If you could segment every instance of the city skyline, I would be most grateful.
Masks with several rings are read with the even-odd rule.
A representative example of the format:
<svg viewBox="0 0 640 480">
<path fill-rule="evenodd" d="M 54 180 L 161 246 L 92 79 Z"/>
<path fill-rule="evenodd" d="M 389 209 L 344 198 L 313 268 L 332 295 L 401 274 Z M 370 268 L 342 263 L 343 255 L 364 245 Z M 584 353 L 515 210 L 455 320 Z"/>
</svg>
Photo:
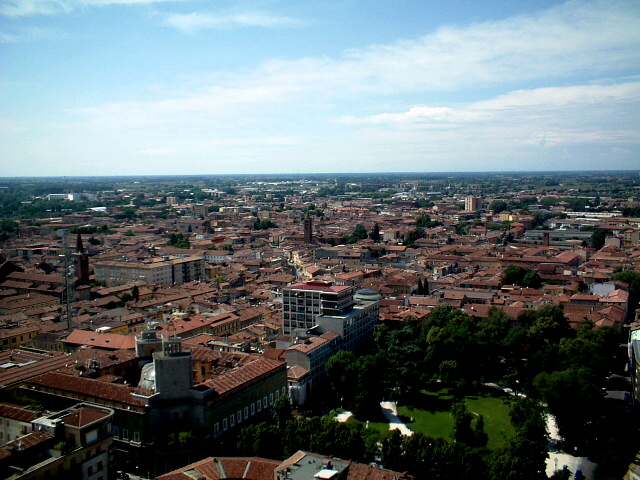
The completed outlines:
<svg viewBox="0 0 640 480">
<path fill-rule="evenodd" d="M 508 2 L 493 0 L 471 10 L 464 2 L 374 2 L 319 3 L 137 0 L 9 0 L 0 5 L 2 54 L 0 121 L 0 176 L 170 175 L 304 173 L 634 170 L 640 165 L 640 5 L 631 1 Z"/>
</svg>

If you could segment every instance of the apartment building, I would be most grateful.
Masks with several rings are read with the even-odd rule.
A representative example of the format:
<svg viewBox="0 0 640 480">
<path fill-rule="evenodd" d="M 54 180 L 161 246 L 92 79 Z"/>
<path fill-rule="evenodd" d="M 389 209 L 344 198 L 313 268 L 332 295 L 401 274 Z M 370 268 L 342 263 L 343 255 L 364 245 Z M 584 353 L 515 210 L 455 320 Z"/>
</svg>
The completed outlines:
<svg viewBox="0 0 640 480">
<path fill-rule="evenodd" d="M 110 261 L 96 262 L 94 265 L 95 277 L 97 281 L 109 287 L 142 281 L 143 282 L 164 285 L 180 284 L 196 280 L 205 280 L 205 260 L 200 256 L 191 256 L 183 258 L 165 256 L 141 262 L 125 259 L 118 261 Z"/>
</svg>

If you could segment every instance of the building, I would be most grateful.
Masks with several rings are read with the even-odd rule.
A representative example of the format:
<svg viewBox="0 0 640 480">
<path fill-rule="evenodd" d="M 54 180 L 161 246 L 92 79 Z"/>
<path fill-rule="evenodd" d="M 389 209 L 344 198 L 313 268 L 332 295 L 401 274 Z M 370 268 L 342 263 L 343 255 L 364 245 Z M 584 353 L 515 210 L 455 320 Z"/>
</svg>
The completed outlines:
<svg viewBox="0 0 640 480">
<path fill-rule="evenodd" d="M 205 276 L 205 263 L 203 257 L 194 255 L 183 258 L 172 257 L 168 256 L 148 259 L 142 262 L 130 261 L 126 258 L 121 261 L 111 261 L 95 262 L 94 267 L 96 281 L 108 286 L 114 286 L 138 282 L 152 283 L 163 285 L 171 285 L 203 280 Z"/>
<path fill-rule="evenodd" d="M 258 355 L 230 352 L 213 351 L 203 347 L 196 347 L 189 351 L 183 350 L 181 338 L 173 336 L 159 337 L 155 329 L 147 329 L 136 340 L 136 357 L 129 367 L 137 372 L 138 384 L 133 381 L 121 383 L 118 379 L 134 378 L 131 372 L 97 373 L 92 379 L 86 371 L 78 374 L 51 372 L 30 379 L 22 390 L 25 395 L 43 404 L 68 405 L 80 400 L 106 406 L 114 411 L 114 443 L 117 456 L 122 462 L 130 462 L 147 471 L 162 471 L 165 467 L 159 447 L 170 433 L 185 431 L 192 431 L 198 438 L 214 440 L 268 414 L 276 401 L 287 392 L 286 363 Z"/>
<path fill-rule="evenodd" d="M 76 277 L 77 275 L 76 286 L 89 285 L 89 277 L 90 273 L 89 268 L 89 255 L 85 250 L 83 244 L 81 235 L 78 230 L 76 245 L 76 252 L 73 254 L 75 258 L 76 268 Z"/>
<path fill-rule="evenodd" d="M 311 399 L 326 380 L 326 363 L 332 356 L 341 351 L 361 352 L 373 337 L 374 329 L 379 320 L 379 295 L 373 290 L 361 290 L 354 295 L 354 288 L 349 286 L 336 286 L 329 282 L 308 282 L 292 285 L 283 289 L 283 314 L 285 334 L 292 335 L 294 343 L 285 352 L 288 370 L 289 394 L 294 404 L 302 405 Z"/>
<path fill-rule="evenodd" d="M 365 343 L 372 338 L 373 330 L 379 319 L 379 296 L 371 296 L 371 290 L 365 294 L 354 296 L 355 288 L 344 285 L 340 286 L 327 282 L 310 281 L 303 283 L 294 284 L 283 289 L 283 314 L 284 334 L 302 334 L 316 327 L 318 333 L 333 332 L 338 334 L 341 338 L 342 349 L 356 351 L 361 350 Z"/>
<path fill-rule="evenodd" d="M 321 479 L 344 480 L 409 480 L 411 477 L 405 473 L 396 472 L 382 468 L 376 465 L 368 465 L 303 451 L 299 451 L 282 462 L 274 471 L 274 480 L 308 480 Z"/>
<path fill-rule="evenodd" d="M 353 304 L 353 288 L 348 286 L 336 286 L 329 282 L 317 282 L 312 281 L 291 285 L 283 289 L 283 334 L 291 334 L 297 330 L 305 331 L 317 325 L 317 318 L 322 315 L 337 315 L 349 309 Z"/>
<path fill-rule="evenodd" d="M 32 420 L 32 431 L 0 447 L 0 475 L 7 479 L 78 478 L 89 480 L 106 480 L 113 477 L 113 448 L 112 444 L 114 432 L 112 425 L 113 409 L 82 403 L 56 413 Z"/>
<path fill-rule="evenodd" d="M 323 479 L 342 480 L 411 480 L 411 476 L 382 468 L 375 465 L 367 465 L 359 463 L 302 451 L 298 452 L 282 462 L 254 457 L 218 457 L 205 459 L 158 477 L 158 480 L 180 480 L 203 479 L 229 480 L 242 478 L 249 480 L 319 480 Z"/>
<path fill-rule="evenodd" d="M 311 216 L 307 215 L 303 222 L 304 234 L 304 241 L 307 245 L 313 242 L 313 221 Z"/>
<path fill-rule="evenodd" d="M 196 203 L 192 205 L 193 215 L 194 217 L 198 218 L 202 217 L 206 217 L 208 213 L 208 206 L 202 203 Z"/>
<path fill-rule="evenodd" d="M 38 417 L 39 412 L 29 409 L 8 404 L 2 403 L 0 405 L 0 443 L 3 443 L 15 440 L 33 431 L 32 421 Z"/>
<path fill-rule="evenodd" d="M 465 206 L 464 210 L 468 212 L 474 212 L 478 211 L 481 207 L 482 203 L 481 199 L 479 197 L 471 196 L 466 196 L 465 199 Z"/>
</svg>

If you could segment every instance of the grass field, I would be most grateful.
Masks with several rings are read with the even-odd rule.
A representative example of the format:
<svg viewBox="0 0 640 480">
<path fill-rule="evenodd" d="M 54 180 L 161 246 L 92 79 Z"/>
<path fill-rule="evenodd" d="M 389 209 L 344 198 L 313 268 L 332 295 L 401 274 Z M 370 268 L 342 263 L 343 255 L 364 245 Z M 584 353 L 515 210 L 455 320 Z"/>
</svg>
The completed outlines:
<svg viewBox="0 0 640 480">
<path fill-rule="evenodd" d="M 398 412 L 408 426 L 415 432 L 421 432 L 429 436 L 449 438 L 453 425 L 453 421 L 450 415 L 451 406 L 454 401 L 454 396 L 449 393 L 448 388 L 435 392 L 423 392 L 414 405 L 408 406 L 402 405 L 398 406 Z M 472 396 L 465 396 L 465 402 L 470 412 L 483 415 L 485 424 L 485 431 L 488 436 L 488 449 L 494 449 L 504 446 L 515 433 L 509 418 L 509 408 L 505 402 L 505 397 L 488 394 L 479 394 Z"/>
<path fill-rule="evenodd" d="M 415 432 L 420 432 L 433 437 L 441 437 L 449 439 L 453 426 L 453 420 L 450 414 L 451 407 L 456 399 L 447 388 L 436 391 L 423 391 L 419 397 L 415 400 L 413 405 L 398 405 L 398 412 L 402 420 Z M 474 414 L 483 414 L 485 425 L 485 432 L 488 437 L 487 449 L 492 450 L 506 445 L 509 440 L 515 433 L 509 418 L 509 408 L 506 402 L 507 397 L 493 392 L 465 396 L 464 400 L 468 410 Z M 384 434 L 389 431 L 389 426 L 382 414 L 369 420 L 368 428 Z M 367 426 L 367 422 L 352 416 L 347 422 L 351 423 L 356 422 Z M 344 410 L 338 409 L 329 414 L 332 418 Z"/>
</svg>

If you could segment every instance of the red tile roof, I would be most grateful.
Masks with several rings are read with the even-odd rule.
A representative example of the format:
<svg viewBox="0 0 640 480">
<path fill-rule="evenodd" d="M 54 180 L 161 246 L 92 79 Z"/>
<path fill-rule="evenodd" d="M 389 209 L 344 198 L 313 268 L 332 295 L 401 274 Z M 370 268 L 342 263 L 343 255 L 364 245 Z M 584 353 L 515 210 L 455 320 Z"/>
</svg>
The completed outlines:
<svg viewBox="0 0 640 480">
<path fill-rule="evenodd" d="M 58 391 L 72 397 L 84 398 L 88 397 L 132 406 L 141 407 L 145 406 L 144 402 L 136 398 L 131 394 L 135 391 L 132 387 L 125 385 L 105 383 L 97 380 L 67 375 L 59 373 L 51 372 L 31 379 L 27 383 L 37 388 L 47 391 Z"/>
<path fill-rule="evenodd" d="M 100 333 L 82 330 L 73 330 L 63 342 L 75 345 L 85 345 L 103 349 L 116 350 L 131 350 L 135 349 L 135 335 L 122 335 L 107 333 Z"/>
<path fill-rule="evenodd" d="M 39 416 L 37 412 L 20 407 L 3 403 L 0 406 L 0 417 L 8 418 L 14 420 L 24 422 L 30 422 Z"/>
<path fill-rule="evenodd" d="M 75 410 L 70 414 L 64 417 L 63 419 L 65 423 L 72 426 L 81 427 L 92 423 L 108 416 L 110 412 L 101 409 L 84 406 Z"/>
<path fill-rule="evenodd" d="M 242 479 L 253 480 L 272 480 L 274 475 L 274 470 L 281 463 L 278 461 L 255 457 L 220 457 L 216 458 L 208 458 L 158 477 L 158 480 L 191 480 L 194 478 L 203 478 L 207 480 Z"/>
<path fill-rule="evenodd" d="M 232 391 L 246 383 L 264 375 L 277 372 L 279 370 L 286 371 L 286 363 L 280 361 L 268 359 L 263 357 L 258 357 L 255 361 L 231 370 L 223 374 L 210 379 L 204 382 L 208 387 L 215 389 L 217 393 L 221 394 Z"/>
</svg>

